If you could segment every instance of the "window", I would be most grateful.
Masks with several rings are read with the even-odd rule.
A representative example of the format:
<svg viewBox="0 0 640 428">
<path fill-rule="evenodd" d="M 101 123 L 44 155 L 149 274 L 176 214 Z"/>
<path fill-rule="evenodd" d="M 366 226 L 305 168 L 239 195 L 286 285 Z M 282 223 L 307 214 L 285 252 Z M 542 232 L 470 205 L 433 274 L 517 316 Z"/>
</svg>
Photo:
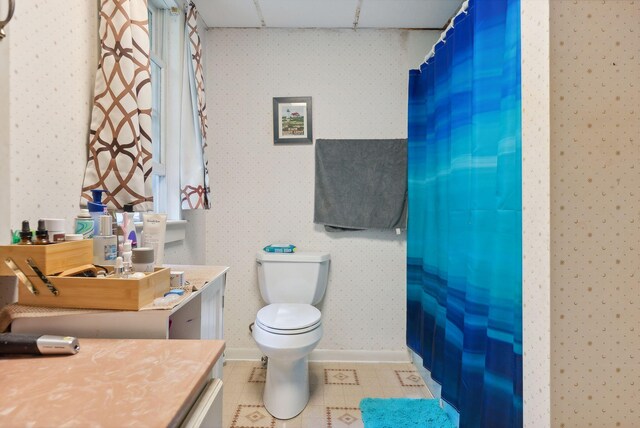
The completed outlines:
<svg viewBox="0 0 640 428">
<path fill-rule="evenodd" d="M 149 30 L 151 45 L 152 115 L 153 149 L 152 182 L 155 212 L 166 213 L 168 220 L 180 220 L 182 216 L 180 197 L 180 131 L 184 66 L 184 17 L 182 0 L 149 0 Z"/>
<path fill-rule="evenodd" d="M 152 183 L 154 202 L 154 212 L 167 213 L 167 200 L 166 165 L 165 161 L 166 145 L 164 133 L 165 117 L 164 113 L 165 91 L 165 79 L 166 59 L 164 37 L 164 13 L 152 2 L 148 2 L 148 12 L 150 43 L 151 78 L 152 92 L 152 156 L 153 160 L 152 169 Z"/>
</svg>

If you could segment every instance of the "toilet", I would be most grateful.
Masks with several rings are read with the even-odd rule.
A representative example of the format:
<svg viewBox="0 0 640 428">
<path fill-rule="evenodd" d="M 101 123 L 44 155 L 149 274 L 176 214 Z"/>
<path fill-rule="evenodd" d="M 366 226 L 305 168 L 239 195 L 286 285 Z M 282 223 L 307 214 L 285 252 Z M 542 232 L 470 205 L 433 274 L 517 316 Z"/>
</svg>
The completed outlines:
<svg viewBox="0 0 640 428">
<path fill-rule="evenodd" d="M 279 419 L 291 419 L 303 411 L 309 400 L 308 356 L 321 340 L 323 334 L 321 312 L 313 306 L 322 300 L 327 286 L 330 257 L 328 253 L 313 252 L 279 253 L 258 252 L 257 256 L 259 289 L 263 299 L 267 305 L 258 311 L 252 333 L 253 337 L 262 353 L 268 357 L 266 380 L 263 397 L 264 406 L 271 415 Z"/>
</svg>

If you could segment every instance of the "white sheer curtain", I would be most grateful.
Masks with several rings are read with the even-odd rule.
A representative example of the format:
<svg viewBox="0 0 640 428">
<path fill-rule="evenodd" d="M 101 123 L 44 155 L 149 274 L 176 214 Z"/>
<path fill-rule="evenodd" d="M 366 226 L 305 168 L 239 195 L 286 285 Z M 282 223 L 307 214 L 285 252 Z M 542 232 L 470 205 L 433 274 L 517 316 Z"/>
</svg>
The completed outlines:
<svg viewBox="0 0 640 428">
<path fill-rule="evenodd" d="M 181 209 L 210 209 L 208 166 L 205 151 L 207 144 L 207 115 L 202 56 L 202 45 L 198 30 L 198 13 L 194 2 L 189 3 L 187 10 L 184 41 L 185 45 L 184 78 L 183 77 L 180 158 L 181 167 L 180 171 Z"/>
</svg>

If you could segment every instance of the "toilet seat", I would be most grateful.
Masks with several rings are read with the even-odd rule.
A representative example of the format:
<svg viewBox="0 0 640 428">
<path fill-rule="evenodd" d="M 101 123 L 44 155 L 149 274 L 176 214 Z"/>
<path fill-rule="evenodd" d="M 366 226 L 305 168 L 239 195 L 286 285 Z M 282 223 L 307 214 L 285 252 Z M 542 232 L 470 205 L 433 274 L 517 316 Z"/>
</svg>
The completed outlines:
<svg viewBox="0 0 640 428">
<path fill-rule="evenodd" d="M 268 332 L 283 335 L 291 335 L 302 334 L 313 330 L 317 328 L 321 325 L 321 312 L 316 308 L 309 304 L 287 303 L 276 303 L 263 307 L 258 313 L 256 317 L 256 325 Z"/>
<path fill-rule="evenodd" d="M 276 329 L 266 326 L 258 321 L 256 321 L 256 325 L 267 332 L 280 335 L 297 335 L 309 332 L 315 330 L 321 325 L 321 321 L 317 323 L 312 326 L 302 329 Z"/>
</svg>

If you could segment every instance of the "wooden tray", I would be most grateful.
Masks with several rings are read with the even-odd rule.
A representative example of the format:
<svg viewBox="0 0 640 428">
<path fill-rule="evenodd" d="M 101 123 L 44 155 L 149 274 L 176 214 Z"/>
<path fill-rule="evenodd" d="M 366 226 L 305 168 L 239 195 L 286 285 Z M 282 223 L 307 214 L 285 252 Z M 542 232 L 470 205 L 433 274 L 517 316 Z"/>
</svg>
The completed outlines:
<svg viewBox="0 0 640 428">
<path fill-rule="evenodd" d="M 0 276 L 13 276 L 14 273 L 5 262 L 6 258 L 11 258 L 16 265 L 27 275 L 35 275 L 27 261 L 29 258 L 37 265 L 44 275 L 52 275 L 74 267 L 93 263 L 93 240 L 70 241 L 46 245 L 6 245 L 0 246 Z"/>
<path fill-rule="evenodd" d="M 137 310 L 150 303 L 157 297 L 163 296 L 170 288 L 170 268 L 158 268 L 141 279 L 64 277 L 58 277 L 54 275 L 66 270 L 93 263 L 93 240 L 82 240 L 46 245 L 10 245 L 0 246 L 0 276 L 18 276 L 18 303 L 26 305 L 51 307 L 126 310 Z"/>
<path fill-rule="evenodd" d="M 33 306 L 122 310 L 137 310 L 153 301 L 156 297 L 162 297 L 170 288 L 170 268 L 156 268 L 156 272 L 148 273 L 143 279 L 119 278 L 91 278 L 46 276 L 59 294 L 54 295 L 39 277 L 28 277 L 38 291 L 37 295 L 32 294 L 24 283 L 19 281 L 18 303 Z"/>
</svg>

